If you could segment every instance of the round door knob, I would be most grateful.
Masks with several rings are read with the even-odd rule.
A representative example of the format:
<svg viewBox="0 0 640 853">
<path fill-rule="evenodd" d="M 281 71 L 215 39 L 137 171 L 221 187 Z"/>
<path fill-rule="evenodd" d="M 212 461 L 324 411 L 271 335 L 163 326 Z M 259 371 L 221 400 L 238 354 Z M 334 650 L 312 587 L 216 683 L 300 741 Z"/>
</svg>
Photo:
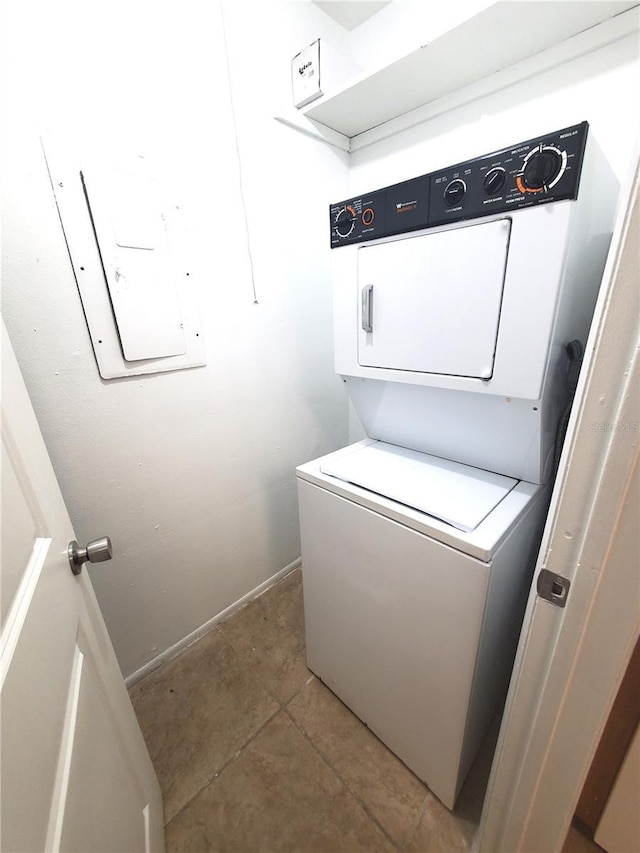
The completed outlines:
<svg viewBox="0 0 640 853">
<path fill-rule="evenodd" d="M 74 575 L 80 574 L 83 563 L 88 562 L 95 563 L 110 560 L 112 557 L 112 545 L 109 537 L 104 537 L 91 541 L 83 548 L 74 540 L 68 543 L 68 557 L 71 569 Z"/>
</svg>

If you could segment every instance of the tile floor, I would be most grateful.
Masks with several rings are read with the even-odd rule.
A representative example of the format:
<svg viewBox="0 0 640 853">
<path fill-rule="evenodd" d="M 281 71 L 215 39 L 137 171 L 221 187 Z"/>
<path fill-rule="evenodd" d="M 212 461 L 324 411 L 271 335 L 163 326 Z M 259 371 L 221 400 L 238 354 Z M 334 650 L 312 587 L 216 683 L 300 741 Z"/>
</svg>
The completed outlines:
<svg viewBox="0 0 640 853">
<path fill-rule="evenodd" d="M 131 689 L 131 697 L 163 790 L 168 853 L 222 851 L 241 853 L 287 851 L 329 853 L 373 851 L 467 851 L 478 824 L 497 731 L 489 734 L 452 813 L 306 668 L 301 573 L 298 569 Z"/>
</svg>

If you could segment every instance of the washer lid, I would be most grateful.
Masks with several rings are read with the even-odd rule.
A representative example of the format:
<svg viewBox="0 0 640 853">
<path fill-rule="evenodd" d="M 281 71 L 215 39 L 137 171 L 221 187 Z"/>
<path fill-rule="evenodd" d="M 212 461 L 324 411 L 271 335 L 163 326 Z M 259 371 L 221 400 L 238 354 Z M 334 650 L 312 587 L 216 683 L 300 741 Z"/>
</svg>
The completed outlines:
<svg viewBox="0 0 640 853">
<path fill-rule="evenodd" d="M 363 447 L 356 447 L 353 452 L 328 461 L 320 466 L 321 472 L 364 488 L 428 514 L 466 532 L 472 532 L 518 483 L 515 479 L 430 455 L 381 442 L 377 442 Z"/>
</svg>

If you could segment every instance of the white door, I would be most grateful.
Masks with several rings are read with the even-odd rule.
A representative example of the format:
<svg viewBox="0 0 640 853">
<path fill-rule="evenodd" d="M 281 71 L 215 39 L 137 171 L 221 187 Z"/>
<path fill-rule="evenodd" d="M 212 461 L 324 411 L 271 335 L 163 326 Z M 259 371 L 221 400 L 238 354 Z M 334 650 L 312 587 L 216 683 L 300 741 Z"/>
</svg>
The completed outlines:
<svg viewBox="0 0 640 853">
<path fill-rule="evenodd" d="M 536 575 L 543 568 L 570 581 L 565 607 L 558 607 L 538 596 L 532 586 L 475 849 L 482 851 L 560 851 L 598 743 L 640 632 L 640 566 L 637 523 L 640 516 L 640 322 L 640 290 L 638 286 L 638 259 L 640 255 L 640 159 L 637 148 L 633 180 L 623 187 L 612 243 L 593 320 L 538 561 Z"/>
<path fill-rule="evenodd" d="M 365 366 L 488 379 L 492 375 L 499 323 L 511 223 L 508 218 L 495 221 L 362 247 L 358 251 L 359 322 L 358 341 L 358 364 Z"/>
<path fill-rule="evenodd" d="M 1 773 L 1 849 L 6 852 L 67 851 L 111 853 L 164 850 L 161 793 L 85 568 L 78 577 L 72 574 L 66 553 L 69 540 L 76 539 L 4 325 L 2 331 L 2 594 L 0 647 Z"/>
</svg>

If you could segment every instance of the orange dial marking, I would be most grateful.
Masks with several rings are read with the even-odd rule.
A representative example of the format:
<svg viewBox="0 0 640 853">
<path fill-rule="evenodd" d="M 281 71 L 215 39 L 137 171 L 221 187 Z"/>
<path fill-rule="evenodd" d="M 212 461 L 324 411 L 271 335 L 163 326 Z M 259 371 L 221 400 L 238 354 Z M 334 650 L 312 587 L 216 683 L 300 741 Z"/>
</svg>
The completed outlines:
<svg viewBox="0 0 640 853">
<path fill-rule="evenodd" d="M 516 181 L 516 185 L 520 192 L 524 194 L 527 193 L 535 193 L 544 191 L 543 187 L 536 189 L 529 189 L 525 187 L 522 180 L 522 176 L 517 176 Z"/>
</svg>

